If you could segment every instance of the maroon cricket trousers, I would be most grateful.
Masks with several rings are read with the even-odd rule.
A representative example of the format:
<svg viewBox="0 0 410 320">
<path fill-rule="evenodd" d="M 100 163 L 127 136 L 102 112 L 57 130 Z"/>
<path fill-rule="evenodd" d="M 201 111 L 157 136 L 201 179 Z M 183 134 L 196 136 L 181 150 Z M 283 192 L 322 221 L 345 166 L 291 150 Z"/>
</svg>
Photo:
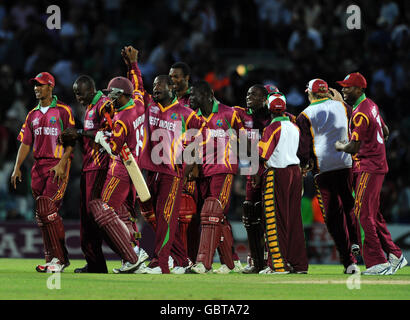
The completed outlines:
<svg viewBox="0 0 410 320">
<path fill-rule="evenodd" d="M 364 235 L 361 240 L 363 260 L 367 268 L 387 262 L 386 254 L 393 253 L 396 257 L 400 257 L 402 253 L 400 249 L 392 240 L 391 235 L 387 228 L 386 223 L 379 209 L 380 199 L 380 193 L 385 175 L 365 172 L 354 173 L 355 189 L 355 196 L 354 213 L 360 223 L 361 228 L 363 229 Z"/>
<path fill-rule="evenodd" d="M 270 168 L 264 173 L 263 180 L 263 198 L 266 227 L 266 234 L 270 257 L 268 261 L 269 266 L 275 271 L 279 272 L 288 271 L 302 272 L 308 270 L 308 260 L 304 236 L 304 232 L 301 215 L 301 204 L 302 178 L 300 169 L 298 165 L 292 165 L 285 168 Z"/>
</svg>

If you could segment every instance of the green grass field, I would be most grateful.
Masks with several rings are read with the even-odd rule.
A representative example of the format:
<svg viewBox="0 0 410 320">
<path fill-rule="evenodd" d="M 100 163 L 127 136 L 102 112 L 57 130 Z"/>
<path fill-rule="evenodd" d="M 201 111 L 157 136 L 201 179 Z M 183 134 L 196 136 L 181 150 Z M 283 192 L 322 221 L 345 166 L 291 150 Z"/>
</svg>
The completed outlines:
<svg viewBox="0 0 410 320">
<path fill-rule="evenodd" d="M 7 300 L 72 300 L 223 300 L 346 300 L 369 299 L 406 300 L 410 299 L 410 267 L 406 267 L 398 271 L 395 275 L 387 276 L 357 276 L 356 280 L 360 280 L 360 289 L 349 289 L 347 285 L 349 276 L 343 274 L 343 267 L 339 265 L 310 265 L 308 275 L 298 275 L 294 274 L 282 275 L 207 274 L 203 275 L 189 274 L 179 275 L 169 274 L 165 275 L 129 274 L 73 274 L 74 269 L 84 265 L 84 260 L 72 260 L 69 268 L 65 270 L 60 279 L 60 289 L 47 289 L 47 281 L 52 274 L 40 274 L 35 271 L 35 265 L 43 261 L 26 259 L 0 259 L 0 300 Z M 120 265 L 119 261 L 108 261 L 109 270 Z M 355 281 L 356 287 L 359 282 Z"/>
</svg>

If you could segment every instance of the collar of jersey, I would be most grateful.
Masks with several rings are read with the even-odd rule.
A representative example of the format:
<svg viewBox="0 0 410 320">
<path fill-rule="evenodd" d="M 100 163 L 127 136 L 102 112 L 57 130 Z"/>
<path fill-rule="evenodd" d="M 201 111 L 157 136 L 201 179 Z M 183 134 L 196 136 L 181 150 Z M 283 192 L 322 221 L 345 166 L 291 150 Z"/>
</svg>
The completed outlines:
<svg viewBox="0 0 410 320">
<path fill-rule="evenodd" d="M 177 104 L 179 103 L 177 102 L 179 102 L 177 98 L 175 97 L 171 103 L 171 104 L 165 107 L 163 107 L 159 102 L 158 105 L 160 107 L 161 111 L 165 112 L 167 110 L 171 108 Z"/>
<path fill-rule="evenodd" d="M 99 91 L 98 90 L 91 103 L 92 107 L 93 106 L 96 104 L 103 95 L 103 92 Z"/>
<path fill-rule="evenodd" d="M 311 104 L 309 105 L 314 105 L 322 103 L 325 101 L 329 100 L 329 98 L 324 98 L 320 99 L 312 100 Z"/>
<path fill-rule="evenodd" d="M 367 99 L 366 95 L 363 93 L 358 99 L 354 105 L 353 106 L 353 110 L 355 110 L 360 103 Z"/>
<path fill-rule="evenodd" d="M 272 123 L 279 121 L 290 121 L 290 118 L 286 116 L 278 116 L 280 117 L 276 117 L 272 119 L 271 123 Z"/>
<path fill-rule="evenodd" d="M 210 114 L 217 113 L 218 113 L 219 107 L 218 102 L 215 100 L 214 100 L 212 109 L 212 113 Z M 199 107 L 197 114 L 199 116 L 203 116 L 201 109 Z"/>
<path fill-rule="evenodd" d="M 129 108 L 129 107 L 134 105 L 134 103 L 133 99 L 130 99 L 129 102 L 120 108 L 116 110 L 117 112 L 125 110 L 125 109 Z"/>
<path fill-rule="evenodd" d="M 56 95 L 53 95 L 53 99 L 50 105 L 49 104 L 49 108 L 51 108 L 56 107 L 57 103 L 57 99 L 58 100 Z M 40 102 L 39 102 L 36 108 L 35 109 L 35 110 L 39 110 L 41 107 Z"/>
</svg>

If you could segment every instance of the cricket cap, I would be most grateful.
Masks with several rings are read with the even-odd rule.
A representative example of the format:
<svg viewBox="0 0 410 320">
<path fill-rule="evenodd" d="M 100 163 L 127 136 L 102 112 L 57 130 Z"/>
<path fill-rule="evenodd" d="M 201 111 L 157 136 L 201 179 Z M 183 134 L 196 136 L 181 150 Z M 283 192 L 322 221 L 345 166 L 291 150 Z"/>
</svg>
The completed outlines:
<svg viewBox="0 0 410 320">
<path fill-rule="evenodd" d="M 121 94 L 129 95 L 131 96 L 132 95 L 134 90 L 133 85 L 130 80 L 124 77 L 114 77 L 109 83 L 107 88 L 102 91 L 110 97 L 110 93 Z"/>
<path fill-rule="evenodd" d="M 362 75 L 358 72 L 354 73 L 352 73 L 347 75 L 343 81 L 337 81 L 337 83 L 343 87 L 353 87 L 366 88 L 367 86 L 367 82 L 363 75 Z"/>
<path fill-rule="evenodd" d="M 50 73 L 46 72 L 40 72 L 36 77 L 32 78 L 29 80 L 30 84 L 34 84 L 36 82 L 45 85 L 47 84 L 52 86 L 53 88 L 55 85 L 55 80 L 53 76 Z"/>
<path fill-rule="evenodd" d="M 327 82 L 321 79 L 313 79 L 312 81 L 311 79 L 307 85 L 305 92 L 322 93 L 327 93 L 328 91 L 328 86 Z"/>
<path fill-rule="evenodd" d="M 276 93 L 271 93 L 268 97 L 268 109 L 272 112 L 282 112 L 286 110 L 286 98 L 282 93 L 278 92 Z"/>
</svg>

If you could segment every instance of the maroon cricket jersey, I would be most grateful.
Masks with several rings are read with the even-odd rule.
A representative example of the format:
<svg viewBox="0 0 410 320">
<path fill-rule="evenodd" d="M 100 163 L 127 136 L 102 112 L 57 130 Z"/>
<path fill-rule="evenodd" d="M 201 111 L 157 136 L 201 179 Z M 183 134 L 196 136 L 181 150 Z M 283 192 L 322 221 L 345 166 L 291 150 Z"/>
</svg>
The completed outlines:
<svg viewBox="0 0 410 320">
<path fill-rule="evenodd" d="M 57 139 L 64 129 L 74 127 L 75 123 L 71 107 L 58 100 L 56 96 L 53 96 L 52 102 L 48 109 L 45 113 L 42 112 L 40 104 L 29 112 L 19 134 L 18 139 L 21 143 L 28 145 L 33 145 L 33 155 L 36 160 L 45 158 L 50 159 L 61 159 L 64 153 L 64 149 L 62 145 L 57 144 Z"/>
<path fill-rule="evenodd" d="M 351 140 L 359 141 L 361 142 L 359 152 L 353 156 L 353 172 L 383 173 L 384 174 L 388 172 L 388 168 L 384 139 L 383 128 L 384 122 L 379 112 L 378 106 L 370 99 L 363 94 L 357 101 L 353 107 L 352 116 L 350 120 L 350 132 Z"/>
<path fill-rule="evenodd" d="M 189 100 L 191 93 L 190 89 L 188 89 L 182 96 L 178 98 L 179 103 L 183 106 L 189 108 L 190 108 L 190 104 Z"/>
<path fill-rule="evenodd" d="M 234 108 L 222 104 L 214 101 L 212 112 L 207 118 L 203 116 L 201 110 L 199 109 L 198 114 L 206 123 L 204 144 L 202 149 L 203 155 L 202 173 L 205 177 L 217 174 L 236 174 L 238 169 L 238 160 L 236 154 L 232 151 L 233 143 L 237 143 L 236 139 L 233 139 L 235 135 L 239 136 L 240 130 L 245 130 L 241 120 Z"/>
<path fill-rule="evenodd" d="M 105 106 L 111 101 L 100 91 L 98 91 L 91 103 L 87 108 L 84 119 L 84 131 L 92 131 L 99 130 L 105 126 L 107 121 L 105 117 L 104 118 Z M 99 153 L 100 146 L 91 139 L 83 136 L 84 155 L 83 153 L 83 171 L 87 171 L 98 170 L 102 169 L 107 168 L 109 160 L 109 156 L 107 152 Z"/>
<path fill-rule="evenodd" d="M 145 126 L 149 140 L 143 144 L 141 155 L 139 162 L 140 167 L 147 170 L 163 173 L 178 177 L 183 175 L 181 154 L 188 142 L 192 141 L 193 136 L 187 138 L 187 134 L 189 129 L 203 130 L 204 122 L 193 110 L 181 104 L 178 99 L 174 99 L 171 104 L 167 106 L 163 106 L 153 100 L 151 95 L 145 91 L 140 71 L 137 63 L 133 63 L 129 71 L 128 76 L 134 87 L 134 93 L 143 97 L 145 106 Z M 198 134 L 200 131 L 194 131 Z"/>
<path fill-rule="evenodd" d="M 192 109 L 182 106 L 176 98 L 169 106 L 163 106 L 159 103 L 155 103 L 151 98 L 148 103 L 146 109 L 148 128 L 147 129 L 150 139 L 144 153 L 143 160 L 141 163 L 142 168 L 175 176 L 182 177 L 183 173 L 182 168 L 183 160 L 181 156 L 186 144 L 192 140 L 202 129 L 204 122 Z M 194 131 L 188 132 L 189 129 L 195 129 Z M 190 137 L 185 136 L 189 132 Z"/>
<path fill-rule="evenodd" d="M 115 157 L 111 157 L 109 167 L 112 175 L 115 175 L 115 170 L 121 170 L 122 172 L 126 172 L 126 168 L 123 164 L 120 154 L 122 152 L 125 142 L 137 163 L 143 147 L 147 140 L 147 136 L 144 129 L 145 109 L 142 98 L 137 99 L 130 99 L 128 103 L 115 111 L 112 121 L 113 125 L 112 134 L 109 141 L 111 150 Z"/>
</svg>

